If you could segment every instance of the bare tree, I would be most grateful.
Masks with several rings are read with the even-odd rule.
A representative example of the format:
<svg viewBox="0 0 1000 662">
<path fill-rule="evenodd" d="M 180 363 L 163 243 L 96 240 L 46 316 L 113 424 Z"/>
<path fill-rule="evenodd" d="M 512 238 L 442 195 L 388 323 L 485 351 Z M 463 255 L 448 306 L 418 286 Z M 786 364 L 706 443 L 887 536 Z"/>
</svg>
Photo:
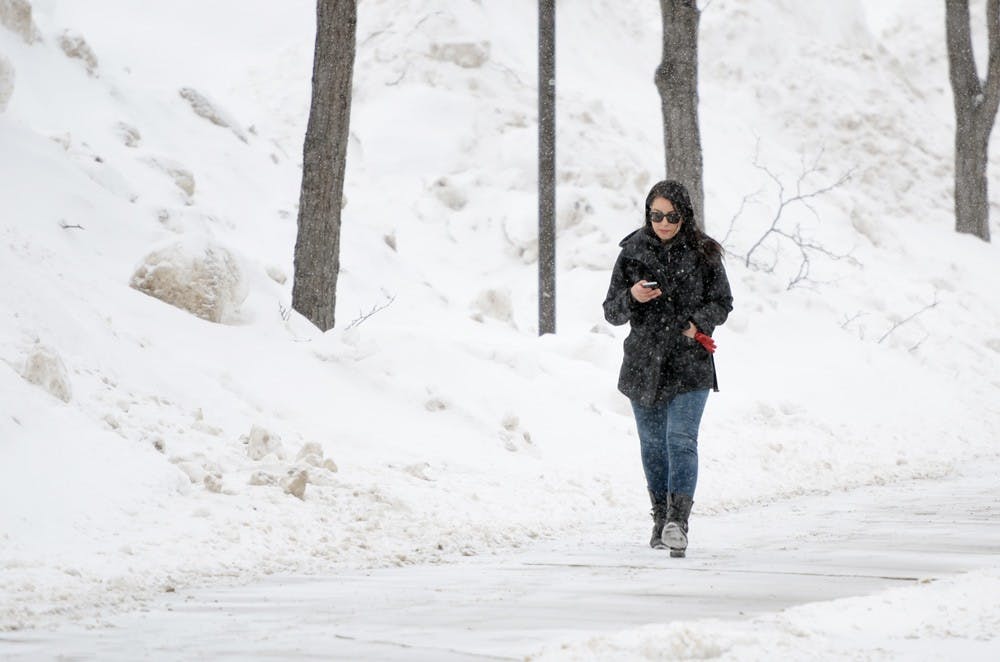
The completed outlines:
<svg viewBox="0 0 1000 662">
<path fill-rule="evenodd" d="M 335 324 L 336 287 L 339 270 L 339 250 L 341 215 L 351 104 L 351 91 L 355 53 L 357 13 L 356 0 L 317 0 L 317 18 L 312 83 L 312 99 L 304 146 L 303 171 L 298 219 L 298 233 L 295 247 L 292 307 L 325 332 Z"/>
<path fill-rule="evenodd" d="M 663 120 L 667 177 L 679 181 L 689 190 L 698 226 L 704 227 L 703 161 L 698 120 L 698 30 L 700 15 L 696 0 L 660 0 L 663 27 L 662 36 L 663 41 L 662 60 L 655 73 L 655 84 L 660 95 Z"/>
<path fill-rule="evenodd" d="M 986 169 L 989 140 L 1000 101 L 1000 0 L 987 0 L 988 52 L 988 68 L 985 82 L 980 80 L 975 63 L 971 36 L 969 0 L 946 0 L 946 30 L 950 79 L 953 92 L 956 119 L 955 158 L 955 198 L 956 232 L 973 234 L 986 241 L 990 241 Z"/>
<path fill-rule="evenodd" d="M 729 247 L 729 241 L 734 229 L 748 202 L 757 203 L 762 190 L 744 196 L 739 209 L 731 219 L 729 228 L 721 243 L 727 247 L 727 253 L 739 258 L 747 267 L 761 270 L 767 273 L 775 273 L 778 266 L 778 252 L 769 265 L 754 259 L 754 254 L 773 238 L 772 245 L 779 241 L 794 246 L 799 255 L 799 264 L 797 272 L 788 282 L 786 289 L 817 284 L 810 276 L 813 257 L 820 255 L 835 261 L 844 260 L 854 264 L 859 264 L 850 254 L 839 254 L 804 236 L 800 224 L 790 228 L 785 212 L 790 206 L 799 205 L 806 207 L 819 220 L 819 214 L 812 204 L 814 199 L 824 195 L 845 184 L 852 177 L 853 170 L 848 170 L 830 184 L 810 190 L 805 190 L 805 181 L 821 171 L 820 164 L 823 154 L 821 150 L 812 162 L 808 163 L 803 155 L 802 168 L 795 182 L 794 193 L 790 195 L 782 179 L 759 160 L 760 145 L 758 141 L 753 160 L 754 167 L 763 172 L 775 185 L 777 197 L 775 209 L 770 224 L 746 251 L 741 254 Z"/>
<path fill-rule="evenodd" d="M 538 165 L 539 171 L 539 335 L 555 332 L 555 197 L 555 0 L 539 0 L 538 84 L 539 114 Z"/>
</svg>

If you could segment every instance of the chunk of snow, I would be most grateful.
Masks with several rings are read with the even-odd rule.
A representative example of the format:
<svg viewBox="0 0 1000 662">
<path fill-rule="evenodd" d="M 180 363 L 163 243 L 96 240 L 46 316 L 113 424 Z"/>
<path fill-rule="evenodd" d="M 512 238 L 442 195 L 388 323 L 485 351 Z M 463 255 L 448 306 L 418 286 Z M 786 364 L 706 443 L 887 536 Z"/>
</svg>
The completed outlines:
<svg viewBox="0 0 1000 662">
<path fill-rule="evenodd" d="M 247 444 L 247 456 L 254 460 L 260 460 L 269 454 L 273 454 L 279 459 L 284 459 L 285 452 L 279 436 L 261 427 L 253 425 L 249 434 L 245 439 Z"/>
<path fill-rule="evenodd" d="M 130 283 L 131 287 L 211 322 L 224 323 L 233 319 L 248 292 L 248 288 L 237 260 L 229 250 L 218 244 L 204 240 L 189 240 L 178 242 L 147 255 L 132 276 Z"/>
<path fill-rule="evenodd" d="M 270 265 L 266 267 L 266 273 L 269 278 L 275 282 L 282 285 L 287 282 L 287 275 L 281 268 L 274 265 Z"/>
<path fill-rule="evenodd" d="M 32 18 L 32 5 L 26 0 L 0 0 L 0 24 L 19 35 L 26 43 L 30 44 L 40 40 L 41 36 Z"/>
<path fill-rule="evenodd" d="M 207 473 L 202 466 L 192 461 L 176 461 L 172 460 L 180 471 L 181 471 L 187 476 L 191 483 L 198 483 L 203 481 L 206 477 Z"/>
<path fill-rule="evenodd" d="M 489 61 L 491 45 L 488 41 L 477 42 L 433 43 L 430 50 L 430 57 L 436 60 L 450 62 L 462 68 L 479 68 Z"/>
<path fill-rule="evenodd" d="M 490 318 L 512 324 L 514 316 L 512 300 L 509 291 L 498 289 L 489 289 L 482 291 L 474 303 L 475 312 L 473 318 L 480 322 L 485 318 Z"/>
<path fill-rule="evenodd" d="M 249 477 L 248 484 L 255 486 L 259 486 L 274 485 L 277 481 L 276 477 L 264 471 L 256 471 Z"/>
<path fill-rule="evenodd" d="M 314 466 L 321 466 L 323 461 L 324 453 L 321 445 L 315 442 L 309 442 L 303 445 L 296 457 L 296 460 Z"/>
<path fill-rule="evenodd" d="M 216 125 L 230 129 L 242 142 L 248 142 L 246 135 L 233 118 L 227 113 L 219 109 L 218 106 L 201 93 L 191 88 L 182 88 L 179 92 L 181 97 L 188 101 L 195 113 Z"/>
<path fill-rule="evenodd" d="M 290 470 L 288 478 L 283 482 L 283 488 L 285 492 L 303 500 L 308 480 L 308 471 L 304 470 Z"/>
<path fill-rule="evenodd" d="M 461 189 L 456 187 L 451 181 L 443 176 L 434 182 L 432 190 L 434 195 L 440 202 L 453 211 L 460 211 L 465 208 L 468 203 L 468 197 Z"/>
<path fill-rule="evenodd" d="M 53 396 L 67 403 L 72 399 L 72 392 L 66 368 L 59 355 L 52 349 L 43 345 L 36 344 L 27 359 L 22 375 L 26 380 L 41 387 Z"/>
<path fill-rule="evenodd" d="M 96 56 L 91 48 L 84 38 L 78 34 L 67 30 L 60 35 L 58 42 L 60 47 L 67 57 L 80 60 L 84 65 L 89 75 L 94 76 L 98 65 L 98 61 Z"/>
<path fill-rule="evenodd" d="M 116 126 L 116 132 L 119 137 L 126 146 L 132 148 L 138 147 L 141 140 L 141 135 L 138 129 L 128 123 L 120 122 Z"/>
<path fill-rule="evenodd" d="M 208 491 L 215 493 L 222 493 L 222 479 L 220 475 L 216 474 L 206 474 L 203 480 L 203 484 Z"/>
<path fill-rule="evenodd" d="M 147 163 L 166 174 L 172 179 L 174 183 L 185 195 L 189 202 L 195 193 L 196 187 L 195 179 L 193 173 L 187 168 L 181 164 L 168 158 L 160 157 L 147 159 Z"/>
</svg>

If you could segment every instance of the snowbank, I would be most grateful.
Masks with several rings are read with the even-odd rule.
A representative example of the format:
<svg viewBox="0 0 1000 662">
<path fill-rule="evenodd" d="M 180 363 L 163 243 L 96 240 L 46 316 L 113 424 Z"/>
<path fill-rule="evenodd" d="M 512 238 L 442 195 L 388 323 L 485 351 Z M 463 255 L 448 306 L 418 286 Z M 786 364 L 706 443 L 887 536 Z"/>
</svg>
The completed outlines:
<svg viewBox="0 0 1000 662">
<path fill-rule="evenodd" d="M 669 625 L 657 625 L 545 648 L 528 660 L 681 660 L 704 659 L 745 660 L 802 659 L 820 657 L 827 659 L 992 659 L 1000 648 L 1000 620 L 995 597 L 1000 589 L 1000 568 L 991 568 L 952 578 L 895 589 L 863 597 L 809 604 L 739 622 L 711 620 L 674 622 Z"/>
</svg>

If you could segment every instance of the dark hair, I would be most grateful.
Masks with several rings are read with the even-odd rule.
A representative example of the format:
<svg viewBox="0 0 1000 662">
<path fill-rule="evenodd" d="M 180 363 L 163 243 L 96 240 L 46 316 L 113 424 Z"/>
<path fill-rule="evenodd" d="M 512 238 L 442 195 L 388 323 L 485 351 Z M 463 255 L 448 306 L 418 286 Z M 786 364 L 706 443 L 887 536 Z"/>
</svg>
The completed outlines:
<svg viewBox="0 0 1000 662">
<path fill-rule="evenodd" d="M 652 201 L 657 198 L 664 198 L 670 201 L 674 207 L 681 215 L 683 220 L 677 239 L 696 250 L 703 256 L 707 258 L 717 258 L 723 256 L 724 250 L 718 242 L 710 237 L 700 229 L 695 221 L 694 212 L 687 189 L 679 182 L 672 180 L 665 180 L 657 183 L 651 188 L 646 198 L 644 212 L 644 223 L 646 232 L 655 237 L 649 217 Z"/>
</svg>

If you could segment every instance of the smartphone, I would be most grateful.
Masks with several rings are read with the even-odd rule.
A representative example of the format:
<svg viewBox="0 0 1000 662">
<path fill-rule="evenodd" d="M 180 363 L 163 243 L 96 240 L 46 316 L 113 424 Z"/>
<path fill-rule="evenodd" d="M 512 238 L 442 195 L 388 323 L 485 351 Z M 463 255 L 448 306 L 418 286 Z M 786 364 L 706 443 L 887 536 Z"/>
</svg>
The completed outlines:
<svg viewBox="0 0 1000 662">
<path fill-rule="evenodd" d="M 658 282 L 654 281 L 648 281 L 644 283 L 643 282 L 642 287 L 648 289 L 654 289 L 658 288 Z"/>
</svg>

